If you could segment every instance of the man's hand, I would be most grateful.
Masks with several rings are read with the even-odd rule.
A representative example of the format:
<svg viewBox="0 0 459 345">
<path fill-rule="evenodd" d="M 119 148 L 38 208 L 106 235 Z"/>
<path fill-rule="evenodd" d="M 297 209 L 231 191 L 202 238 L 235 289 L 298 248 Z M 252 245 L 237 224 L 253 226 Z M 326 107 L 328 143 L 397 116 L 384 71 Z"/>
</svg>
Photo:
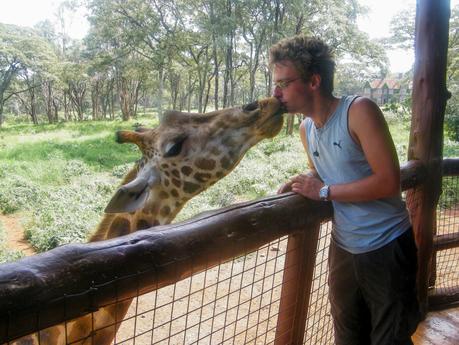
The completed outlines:
<svg viewBox="0 0 459 345">
<path fill-rule="evenodd" d="M 316 177 L 309 174 L 301 174 L 291 179 L 291 191 L 313 200 L 320 200 L 319 195 L 319 190 L 325 185 L 322 181 Z"/>
<path fill-rule="evenodd" d="M 320 188 L 324 185 L 317 175 L 313 170 L 308 170 L 302 174 L 292 177 L 289 181 L 284 184 L 278 189 L 277 194 L 287 193 L 292 191 L 314 200 L 319 200 L 319 192 Z M 311 192 L 308 188 L 314 188 Z M 294 185 L 296 186 L 294 189 Z"/>
<path fill-rule="evenodd" d="M 293 191 L 292 190 L 292 185 L 293 181 L 291 180 L 281 185 L 277 192 L 277 194 L 281 194 L 285 193 Z"/>
</svg>

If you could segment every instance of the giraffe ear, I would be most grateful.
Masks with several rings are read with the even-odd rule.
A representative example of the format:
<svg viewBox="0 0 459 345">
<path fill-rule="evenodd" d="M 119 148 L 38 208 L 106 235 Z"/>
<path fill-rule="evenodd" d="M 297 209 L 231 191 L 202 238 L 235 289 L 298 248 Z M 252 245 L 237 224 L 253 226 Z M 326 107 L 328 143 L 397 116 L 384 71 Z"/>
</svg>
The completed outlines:
<svg viewBox="0 0 459 345">
<path fill-rule="evenodd" d="M 150 192 L 150 188 L 155 184 L 159 182 L 159 176 L 155 170 L 150 170 L 150 172 L 146 174 L 139 173 L 136 178 L 127 184 L 120 187 L 110 201 L 105 209 L 105 213 L 120 213 L 133 212 L 143 207 L 148 198 Z"/>
</svg>

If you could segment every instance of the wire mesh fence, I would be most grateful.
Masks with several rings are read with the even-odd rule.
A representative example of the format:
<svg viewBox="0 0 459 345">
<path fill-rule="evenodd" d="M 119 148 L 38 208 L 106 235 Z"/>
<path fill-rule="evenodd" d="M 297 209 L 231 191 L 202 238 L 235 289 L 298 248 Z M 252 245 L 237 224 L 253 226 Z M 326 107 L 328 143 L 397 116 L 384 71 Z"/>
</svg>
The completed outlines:
<svg viewBox="0 0 459 345">
<path fill-rule="evenodd" d="M 443 176 L 443 190 L 439 202 L 437 210 L 437 236 L 454 234 L 459 232 L 459 176 Z M 459 286 L 459 247 L 443 250 L 434 253 L 435 257 L 435 282 L 434 286 L 437 290 L 440 288 L 444 290 L 455 288 L 456 290 Z"/>
<path fill-rule="evenodd" d="M 270 344 L 274 338 L 285 257 L 286 238 L 282 238 L 257 250 L 196 274 L 175 284 L 141 296 L 136 297 L 115 338 L 115 344 Z"/>
<path fill-rule="evenodd" d="M 308 316 L 305 329 L 304 344 L 311 345 L 330 345 L 334 344 L 333 329 L 332 321 L 330 313 L 330 307 L 328 301 L 328 250 L 331 236 L 332 224 L 330 221 L 322 223 L 318 241 L 311 294 L 308 310 Z"/>
<path fill-rule="evenodd" d="M 123 319 L 110 324 L 100 324 L 101 312 L 90 313 L 87 323 L 91 329 L 90 335 L 85 337 L 88 344 L 97 344 L 97 333 L 106 330 L 113 333 L 114 327 L 118 328 L 114 340 L 114 344 L 248 344 L 269 344 L 274 342 L 286 252 L 287 237 L 283 237 L 262 247 L 255 251 L 195 274 L 176 283 L 136 297 L 107 306 L 106 310 L 119 308 L 123 303 L 129 305 L 127 313 Z M 64 344 L 82 344 L 83 339 L 72 336 L 72 320 L 59 328 L 65 335 Z M 8 343 L 18 345 L 26 339 L 33 339 L 38 344 L 49 344 L 46 340 L 50 333 L 41 332 L 23 339 Z"/>
<path fill-rule="evenodd" d="M 91 332 L 83 338 L 78 338 L 72 330 L 72 320 L 60 326 L 62 344 L 98 344 L 98 337 L 102 331 L 113 332 L 117 329 L 113 344 L 156 344 L 160 345 L 197 344 L 274 344 L 276 340 L 276 328 L 278 320 L 281 291 L 284 284 L 288 283 L 283 278 L 288 237 L 285 236 L 256 250 L 192 275 L 176 283 L 127 300 L 118 300 L 116 304 L 106 306 L 105 311 L 129 306 L 126 315 L 113 323 L 100 323 L 101 313 L 96 311 L 88 315 L 86 324 L 91 328 Z M 331 229 L 331 222 L 324 222 L 321 227 L 317 250 L 308 317 L 306 324 L 304 344 L 333 344 L 330 314 L 328 310 L 327 283 L 327 269 L 328 247 Z M 26 339 L 33 339 L 35 344 L 48 344 L 47 339 L 51 333 L 46 331 L 8 343 L 18 345 Z M 118 285 L 122 282 L 111 282 Z"/>
</svg>

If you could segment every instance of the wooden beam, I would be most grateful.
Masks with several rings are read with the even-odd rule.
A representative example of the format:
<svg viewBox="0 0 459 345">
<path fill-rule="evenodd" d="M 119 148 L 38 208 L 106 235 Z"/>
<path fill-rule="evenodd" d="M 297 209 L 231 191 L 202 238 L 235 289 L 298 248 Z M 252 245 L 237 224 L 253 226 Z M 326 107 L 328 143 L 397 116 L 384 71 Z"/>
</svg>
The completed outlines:
<svg viewBox="0 0 459 345">
<path fill-rule="evenodd" d="M 409 161 L 405 163 L 401 166 L 401 190 L 405 191 L 411 188 L 415 188 L 417 186 L 421 185 L 423 181 L 425 181 L 427 174 L 426 168 L 421 161 L 413 160 L 414 161 Z"/>
<path fill-rule="evenodd" d="M 459 158 L 445 158 L 442 163 L 442 167 L 443 175 L 446 176 L 459 176 Z"/>
<path fill-rule="evenodd" d="M 457 233 L 453 233 L 441 235 L 435 235 L 434 238 L 434 247 L 435 251 L 439 251 L 459 247 L 459 232 L 455 232 Z"/>
<path fill-rule="evenodd" d="M 417 0 L 417 7 L 415 41 L 415 58 L 412 101 L 412 118 L 408 156 L 408 160 L 419 160 L 425 165 L 427 173 L 426 183 L 419 187 L 409 191 L 407 195 L 407 204 L 409 208 L 418 249 L 419 268 L 418 273 L 418 293 L 422 314 L 425 315 L 427 311 L 427 299 L 433 247 L 433 236 L 436 231 L 436 207 L 441 191 L 442 163 L 443 128 L 445 106 L 449 94 L 446 88 L 446 69 L 449 28 L 450 6 L 449 0 Z"/>
</svg>

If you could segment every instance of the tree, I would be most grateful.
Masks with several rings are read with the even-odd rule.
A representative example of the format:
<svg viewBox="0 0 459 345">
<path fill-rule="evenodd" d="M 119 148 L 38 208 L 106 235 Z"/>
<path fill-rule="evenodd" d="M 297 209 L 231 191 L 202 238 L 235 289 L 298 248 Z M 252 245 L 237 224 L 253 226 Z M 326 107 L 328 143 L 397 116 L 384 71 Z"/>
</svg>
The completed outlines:
<svg viewBox="0 0 459 345">
<path fill-rule="evenodd" d="M 451 11 L 449 30 L 448 55 L 447 60 L 447 87 L 451 94 L 451 98 L 448 101 L 445 112 L 445 125 L 447 134 L 454 140 L 459 141 L 459 97 L 457 96 L 459 92 L 459 6 L 455 6 Z M 412 47 L 414 40 L 415 14 L 414 8 L 400 12 L 391 22 L 391 36 L 388 40 L 388 43 L 395 47 L 408 48 Z"/>
<path fill-rule="evenodd" d="M 3 110 L 5 102 L 13 96 L 37 88 L 37 84 L 32 83 L 38 73 L 48 70 L 56 61 L 56 57 L 49 43 L 37 34 L 34 30 L 6 24 L 0 24 L 0 127 L 3 122 Z M 10 89 L 11 83 L 21 74 L 25 80 L 29 82 L 23 89 L 18 88 L 14 90 Z"/>
</svg>

